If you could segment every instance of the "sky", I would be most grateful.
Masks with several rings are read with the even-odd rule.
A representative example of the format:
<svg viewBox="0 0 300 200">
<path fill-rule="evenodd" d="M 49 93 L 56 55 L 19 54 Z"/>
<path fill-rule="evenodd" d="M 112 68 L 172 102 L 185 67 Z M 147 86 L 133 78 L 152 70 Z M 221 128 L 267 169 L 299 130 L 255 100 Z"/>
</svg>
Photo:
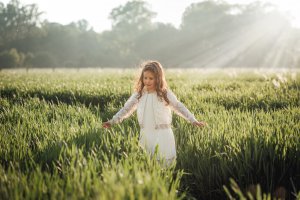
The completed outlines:
<svg viewBox="0 0 300 200">
<path fill-rule="evenodd" d="M 38 5 L 39 11 L 43 11 L 44 13 L 41 17 L 42 20 L 46 19 L 51 22 L 57 22 L 65 25 L 83 19 L 87 20 L 92 28 L 98 32 L 111 29 L 111 22 L 108 16 L 112 9 L 121 5 L 125 5 L 128 0 L 20 0 L 21 4 L 31 4 L 33 3 Z M 170 23 L 179 28 L 181 21 L 181 17 L 186 7 L 187 7 L 192 3 L 201 2 L 201 0 L 146 0 L 151 10 L 157 13 L 156 19 L 154 17 L 154 22 Z M 300 0 L 270 0 L 273 4 L 277 5 L 280 10 L 286 13 L 291 17 L 293 26 L 300 27 Z M 255 0 L 223 0 L 231 4 L 247 4 L 252 2 Z M 7 4 L 10 0 L 0 0 L 0 2 Z M 262 2 L 266 2 L 269 0 L 258 0 Z"/>
</svg>

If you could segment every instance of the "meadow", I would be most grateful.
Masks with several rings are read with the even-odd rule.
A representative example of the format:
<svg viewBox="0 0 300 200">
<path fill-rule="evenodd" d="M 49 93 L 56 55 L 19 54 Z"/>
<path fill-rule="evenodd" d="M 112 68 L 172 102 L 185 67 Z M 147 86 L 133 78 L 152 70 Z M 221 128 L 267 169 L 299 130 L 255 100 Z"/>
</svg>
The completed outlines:
<svg viewBox="0 0 300 200">
<path fill-rule="evenodd" d="M 173 127 L 177 151 L 177 163 L 167 169 L 154 159 L 149 157 L 138 144 L 139 130 L 136 114 L 110 129 L 103 129 L 101 124 L 112 117 L 122 106 L 134 90 L 133 83 L 138 73 L 134 70 L 109 69 L 79 70 L 67 70 L 4 70 L 0 72 L 0 199 L 254 199 L 272 199 L 283 196 L 287 199 L 300 199 L 300 70 L 271 70 L 263 69 L 247 70 L 227 69 L 195 70 L 166 69 L 166 77 L 170 88 L 177 96 L 195 115 L 197 119 L 205 121 L 208 125 L 203 128 L 196 128 L 177 115 L 173 115 Z"/>
</svg>

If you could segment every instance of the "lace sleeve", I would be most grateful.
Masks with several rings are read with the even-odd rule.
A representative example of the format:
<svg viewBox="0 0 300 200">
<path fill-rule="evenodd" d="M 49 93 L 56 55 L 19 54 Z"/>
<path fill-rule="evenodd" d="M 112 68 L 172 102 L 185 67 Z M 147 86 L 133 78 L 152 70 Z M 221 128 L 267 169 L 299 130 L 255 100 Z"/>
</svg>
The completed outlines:
<svg viewBox="0 0 300 200">
<path fill-rule="evenodd" d="M 192 113 L 185 107 L 183 103 L 180 102 L 174 94 L 174 93 L 169 90 L 167 92 L 167 96 L 170 102 L 170 106 L 174 112 L 188 121 L 192 123 L 196 121 L 197 121 Z"/>
<path fill-rule="evenodd" d="M 121 122 L 125 119 L 127 118 L 136 110 L 138 101 L 137 97 L 138 93 L 134 93 L 126 102 L 123 108 L 120 109 L 113 117 L 109 122 L 112 124 L 116 124 Z"/>
</svg>

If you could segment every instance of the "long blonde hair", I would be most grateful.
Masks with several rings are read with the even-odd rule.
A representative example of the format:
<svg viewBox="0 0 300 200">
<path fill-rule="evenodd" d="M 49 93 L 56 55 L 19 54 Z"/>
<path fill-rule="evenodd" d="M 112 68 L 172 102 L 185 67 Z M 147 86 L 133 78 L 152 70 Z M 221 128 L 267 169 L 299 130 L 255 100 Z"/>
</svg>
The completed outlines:
<svg viewBox="0 0 300 200">
<path fill-rule="evenodd" d="M 169 104 L 169 100 L 167 97 L 167 82 L 166 82 L 164 73 L 162 65 L 157 61 L 147 61 L 143 63 L 142 64 L 142 70 L 140 75 L 135 85 L 135 89 L 137 93 L 138 91 L 138 99 L 140 99 L 142 95 L 144 87 L 143 79 L 144 77 L 144 72 L 149 71 L 153 73 L 155 77 L 156 89 L 157 96 L 162 100 L 165 100 L 166 103 Z"/>
</svg>

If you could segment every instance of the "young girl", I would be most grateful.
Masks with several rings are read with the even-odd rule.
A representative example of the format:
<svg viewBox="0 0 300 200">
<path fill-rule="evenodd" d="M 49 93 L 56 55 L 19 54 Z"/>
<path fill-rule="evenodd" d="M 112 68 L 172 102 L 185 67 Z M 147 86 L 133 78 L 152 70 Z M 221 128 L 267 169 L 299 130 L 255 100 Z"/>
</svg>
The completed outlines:
<svg viewBox="0 0 300 200">
<path fill-rule="evenodd" d="M 114 115 L 112 119 L 103 123 L 103 128 L 109 128 L 111 125 L 119 123 L 123 120 L 128 117 L 136 110 L 139 124 L 141 128 L 140 133 L 140 145 L 152 156 L 158 146 L 159 157 L 165 159 L 167 165 L 171 164 L 176 158 L 175 140 L 171 126 L 172 119 L 171 108 L 176 113 L 190 122 L 194 125 L 200 127 L 204 126 L 206 122 L 200 122 L 196 120 L 194 116 L 182 103 L 178 101 L 175 95 L 168 89 L 162 66 L 158 61 L 149 61 L 144 64 L 140 77 L 137 82 L 136 86 L 136 90 L 127 101 L 122 109 Z"/>
</svg>

